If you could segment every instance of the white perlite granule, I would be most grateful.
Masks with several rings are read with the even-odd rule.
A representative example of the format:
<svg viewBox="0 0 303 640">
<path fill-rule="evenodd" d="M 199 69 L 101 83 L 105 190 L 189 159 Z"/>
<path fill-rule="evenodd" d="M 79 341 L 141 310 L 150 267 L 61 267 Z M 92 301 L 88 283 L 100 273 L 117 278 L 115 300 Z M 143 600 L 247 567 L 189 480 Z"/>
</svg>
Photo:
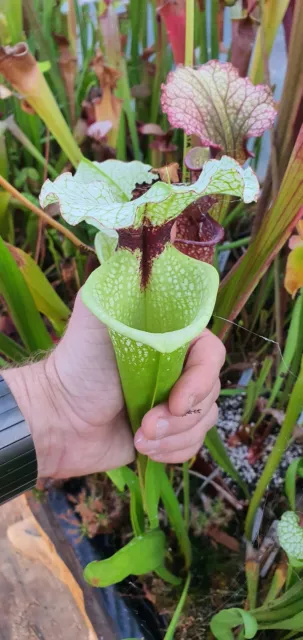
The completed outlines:
<svg viewBox="0 0 303 640">
<path fill-rule="evenodd" d="M 217 425 L 219 434 L 224 443 L 231 461 L 241 476 L 251 488 L 254 488 L 264 468 L 267 459 L 274 445 L 280 427 L 276 424 L 263 445 L 263 451 L 261 457 L 257 459 L 254 464 L 250 464 L 248 457 L 249 446 L 243 444 L 233 447 L 229 446 L 227 443 L 231 436 L 236 433 L 240 426 L 244 401 L 244 396 L 237 396 L 221 398 L 219 401 L 219 417 Z M 283 484 L 286 471 L 291 462 L 297 458 L 303 456 L 303 443 L 292 442 L 285 453 L 279 466 L 272 479 L 271 486 L 280 488 Z M 204 459 L 208 461 L 211 459 L 207 449 L 204 446 L 200 453 Z M 233 484 L 233 481 L 223 472 L 222 472 L 228 483 Z"/>
</svg>

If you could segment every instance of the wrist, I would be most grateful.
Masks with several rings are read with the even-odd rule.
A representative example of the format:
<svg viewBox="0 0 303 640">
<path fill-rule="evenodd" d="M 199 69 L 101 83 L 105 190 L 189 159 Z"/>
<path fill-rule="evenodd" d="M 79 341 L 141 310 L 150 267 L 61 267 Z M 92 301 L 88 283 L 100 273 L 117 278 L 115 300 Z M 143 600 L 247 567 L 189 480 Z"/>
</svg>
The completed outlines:
<svg viewBox="0 0 303 640">
<path fill-rule="evenodd" d="M 34 443 L 36 452 L 38 467 L 38 477 L 45 477 L 56 476 L 59 464 L 61 447 L 60 440 L 60 430 L 57 428 L 54 409 L 55 405 L 55 400 L 53 391 L 49 376 L 48 359 L 43 361 L 17 368 L 2 371 L 1 374 L 8 385 L 18 405 L 20 410 L 30 429 Z"/>
</svg>

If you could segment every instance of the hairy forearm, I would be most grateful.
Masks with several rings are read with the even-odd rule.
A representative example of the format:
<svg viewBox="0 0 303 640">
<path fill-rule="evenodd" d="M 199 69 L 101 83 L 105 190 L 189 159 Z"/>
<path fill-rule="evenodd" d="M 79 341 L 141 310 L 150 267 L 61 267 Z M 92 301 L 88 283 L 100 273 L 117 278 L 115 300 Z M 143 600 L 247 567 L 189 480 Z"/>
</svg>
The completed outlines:
<svg viewBox="0 0 303 640">
<path fill-rule="evenodd" d="M 35 446 L 38 464 L 38 473 L 39 477 L 43 477 L 55 475 L 57 471 L 58 455 L 60 448 L 60 433 L 55 424 L 55 399 L 53 386 L 50 382 L 49 362 L 46 360 L 35 363 L 31 363 L 21 367 L 3 370 L 1 374 L 9 387 L 30 429 Z"/>
</svg>

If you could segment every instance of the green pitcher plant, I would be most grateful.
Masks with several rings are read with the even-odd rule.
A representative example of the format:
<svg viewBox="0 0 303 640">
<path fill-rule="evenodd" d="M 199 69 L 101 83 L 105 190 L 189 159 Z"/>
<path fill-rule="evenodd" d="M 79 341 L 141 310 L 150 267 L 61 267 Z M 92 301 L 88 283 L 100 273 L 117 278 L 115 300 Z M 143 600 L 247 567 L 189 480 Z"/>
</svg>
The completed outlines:
<svg viewBox="0 0 303 640">
<path fill-rule="evenodd" d="M 98 229 L 94 244 L 101 264 L 89 277 L 82 290 L 82 299 L 86 305 L 108 328 L 115 352 L 128 414 L 133 433 L 137 431 L 146 412 L 156 404 L 167 400 L 170 391 L 180 375 L 189 344 L 207 326 L 213 311 L 219 283 L 218 272 L 211 263 L 216 242 L 222 240 L 222 227 L 206 213 L 217 194 L 235 195 L 248 203 L 257 199 L 259 191 L 258 181 L 250 168 L 243 169 L 234 159 L 224 156 L 219 160 L 207 161 L 198 179 L 194 184 L 172 184 L 160 180 L 150 166 L 137 161 L 126 163 L 112 159 L 101 163 L 82 160 L 74 176 L 65 172 L 53 182 L 47 180 L 42 189 L 40 199 L 42 207 L 58 202 L 62 217 L 72 226 L 84 220 Z M 166 568 L 165 538 L 159 527 L 158 507 L 161 499 L 184 556 L 186 569 L 190 567 L 190 543 L 179 505 L 163 464 L 137 455 L 138 477 L 128 466 L 108 473 L 119 489 L 129 486 L 131 498 L 131 519 L 135 536 L 128 545 L 107 560 L 90 564 L 85 571 L 86 579 L 95 586 L 104 586 L 119 581 L 131 573 L 138 575 L 152 570 L 176 585 L 180 580 Z"/>
<path fill-rule="evenodd" d="M 298 514 L 293 511 L 286 511 L 282 516 L 277 527 L 277 533 L 280 545 L 284 550 L 288 557 L 288 561 L 291 566 L 302 570 L 303 566 L 303 530 L 299 523 L 300 519 Z"/>
</svg>

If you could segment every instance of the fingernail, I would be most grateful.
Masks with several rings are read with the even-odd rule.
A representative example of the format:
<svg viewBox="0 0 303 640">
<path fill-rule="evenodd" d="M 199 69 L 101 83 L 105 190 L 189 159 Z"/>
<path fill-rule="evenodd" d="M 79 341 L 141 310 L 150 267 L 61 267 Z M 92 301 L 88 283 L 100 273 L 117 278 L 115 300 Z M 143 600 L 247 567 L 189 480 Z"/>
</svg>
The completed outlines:
<svg viewBox="0 0 303 640">
<path fill-rule="evenodd" d="M 136 445 L 140 443 L 141 442 L 143 442 L 144 438 L 143 434 L 140 428 L 136 433 L 134 439 L 134 444 Z"/>
<path fill-rule="evenodd" d="M 190 410 L 197 404 L 196 395 L 195 396 L 194 394 L 190 396 L 188 402 L 188 409 Z"/>
<path fill-rule="evenodd" d="M 157 420 L 156 429 L 156 436 L 157 438 L 161 438 L 167 433 L 169 426 L 169 421 L 166 419 L 161 418 Z"/>
<path fill-rule="evenodd" d="M 139 448 L 141 453 L 142 452 L 149 455 L 157 452 L 160 446 L 160 441 L 154 440 L 149 440 L 145 438 L 143 434 L 139 433 L 139 431 L 138 431 L 134 439 L 135 446 Z"/>
</svg>

